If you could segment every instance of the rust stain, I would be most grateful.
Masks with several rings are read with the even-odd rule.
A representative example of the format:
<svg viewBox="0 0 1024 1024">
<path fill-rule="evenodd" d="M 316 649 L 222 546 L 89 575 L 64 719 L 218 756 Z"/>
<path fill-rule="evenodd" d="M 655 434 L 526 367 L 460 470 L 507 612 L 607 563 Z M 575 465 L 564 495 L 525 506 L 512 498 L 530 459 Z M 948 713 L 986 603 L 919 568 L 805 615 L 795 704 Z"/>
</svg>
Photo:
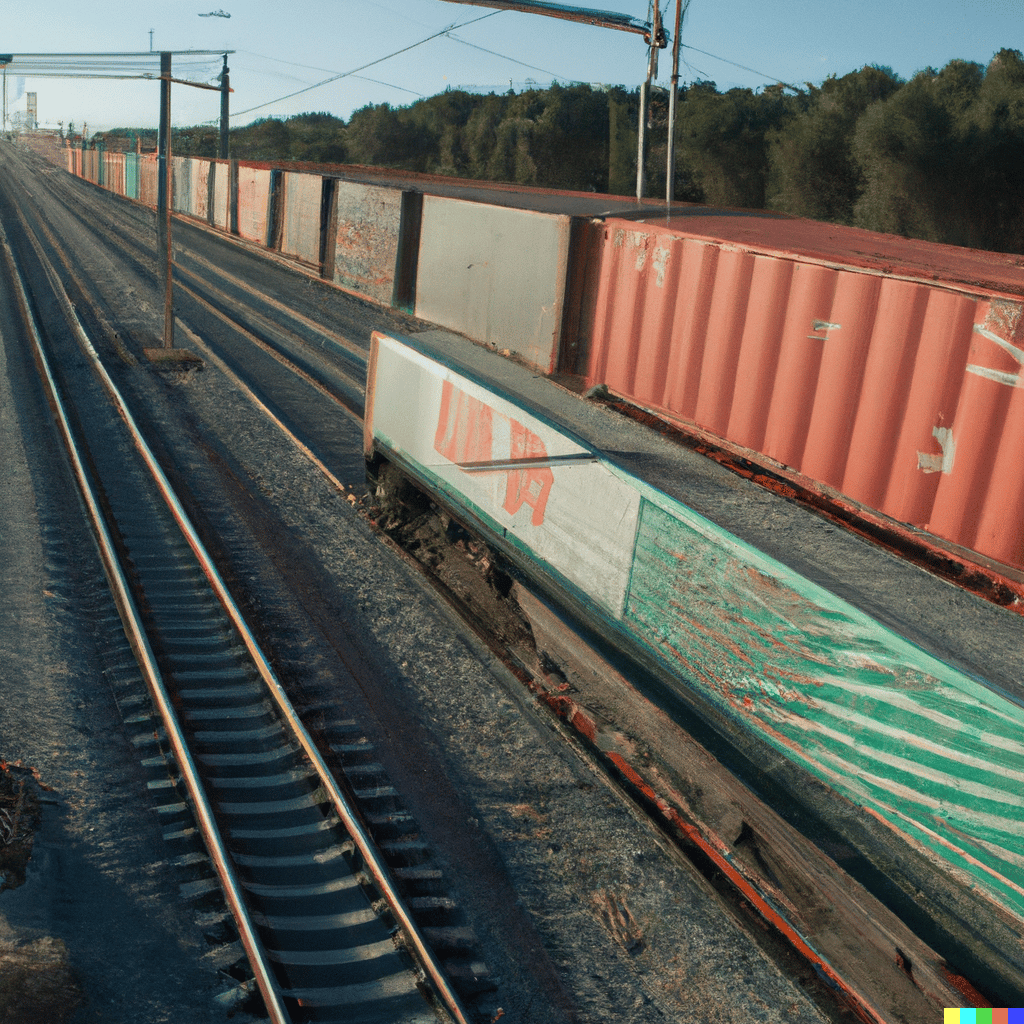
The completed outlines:
<svg viewBox="0 0 1024 1024">
<path fill-rule="evenodd" d="M 978 1008 L 990 1006 L 989 1002 L 966 978 L 950 969 L 948 965 L 942 964 L 941 969 L 944 979 L 967 1000 L 966 1005 Z"/>
<path fill-rule="evenodd" d="M 596 743 L 597 735 L 597 726 L 594 720 L 573 699 L 563 695 L 557 695 L 543 690 L 538 692 L 538 696 L 558 717 L 564 720 L 591 743 Z"/>
<path fill-rule="evenodd" d="M 760 915 L 783 935 L 795 949 L 815 966 L 845 998 L 855 1015 L 866 1024 L 883 1024 L 883 1019 L 879 1011 L 850 988 L 830 963 L 818 954 L 795 928 L 736 867 L 715 844 L 708 842 L 698 828 L 683 819 L 679 813 L 659 798 L 654 790 L 619 753 L 611 751 L 604 754 L 616 767 L 625 779 L 660 810 L 670 824 L 705 853 Z"/>
<path fill-rule="evenodd" d="M 715 632 L 714 641 L 729 650 L 737 660 L 744 662 L 752 669 L 756 669 L 755 663 L 742 647 L 731 638 L 728 631 L 724 632 Z M 699 629 L 698 636 L 703 636 L 707 628 L 707 623 L 685 615 L 685 607 L 680 600 L 669 601 L 669 606 L 675 608 L 680 614 L 680 618 L 687 622 L 693 630 Z M 734 624 L 723 608 L 713 608 L 712 612 L 718 616 L 727 628 Z"/>
</svg>

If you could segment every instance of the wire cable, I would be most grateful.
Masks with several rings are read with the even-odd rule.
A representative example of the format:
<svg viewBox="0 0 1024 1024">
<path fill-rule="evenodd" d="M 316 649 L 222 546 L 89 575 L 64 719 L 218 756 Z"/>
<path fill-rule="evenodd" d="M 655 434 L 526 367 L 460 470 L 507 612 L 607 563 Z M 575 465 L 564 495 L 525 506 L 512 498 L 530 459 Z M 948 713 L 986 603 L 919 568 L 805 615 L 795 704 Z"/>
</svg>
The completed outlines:
<svg viewBox="0 0 1024 1024">
<path fill-rule="evenodd" d="M 302 68 L 335 74 L 348 74 L 346 73 L 338 73 L 332 69 L 294 62 L 259 54 L 252 51 L 237 51 L 262 60 L 269 60 L 295 67 Z M 421 98 L 427 98 L 417 91 L 388 82 L 352 73 L 351 77 L 401 91 L 406 92 Z M 242 65 L 246 70 L 264 74 L 271 73 L 264 69 L 258 69 Z M 295 81 L 302 81 L 301 78 L 277 72 L 278 77 L 290 78 Z"/>
<path fill-rule="evenodd" d="M 556 74 L 545 69 L 534 66 L 508 56 L 467 41 L 460 38 L 452 34 L 452 32 L 448 32 L 444 34 L 450 39 L 461 44 L 481 51 L 535 71 L 538 71 L 546 75 L 551 75 L 553 79 L 568 82 L 572 80 Z"/>
<path fill-rule="evenodd" d="M 709 52 L 681 42 L 683 48 L 689 49 L 730 65 L 752 73 L 797 92 L 801 92 L 802 90 L 778 78 L 747 66 L 718 56 Z"/>
<path fill-rule="evenodd" d="M 457 25 L 451 25 L 417 42 L 346 72 L 337 74 L 324 80 L 289 94 L 244 110 L 230 113 L 231 117 L 242 116 L 316 89 L 346 77 L 354 76 L 359 72 L 413 49 L 456 29 L 470 25 L 502 13 L 501 11 L 492 11 L 485 15 Z"/>
</svg>

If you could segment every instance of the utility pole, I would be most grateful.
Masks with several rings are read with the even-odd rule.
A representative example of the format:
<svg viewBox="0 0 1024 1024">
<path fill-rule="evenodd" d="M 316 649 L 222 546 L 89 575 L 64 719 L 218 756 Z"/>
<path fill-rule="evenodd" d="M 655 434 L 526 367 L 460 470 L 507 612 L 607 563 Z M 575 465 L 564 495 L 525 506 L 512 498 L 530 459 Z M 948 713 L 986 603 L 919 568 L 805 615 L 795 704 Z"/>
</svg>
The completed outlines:
<svg viewBox="0 0 1024 1024">
<path fill-rule="evenodd" d="M 643 195 L 644 158 L 646 143 L 647 98 L 651 83 L 657 72 L 657 49 L 665 48 L 667 42 L 662 29 L 660 7 L 661 0 L 653 0 L 653 21 L 649 24 L 629 15 L 607 11 L 583 8 L 544 0 L 448 0 L 453 2 L 542 15 L 608 28 L 641 34 L 650 46 L 647 79 L 641 87 L 640 106 L 640 121 L 638 133 L 637 188 L 638 201 Z"/>
<path fill-rule="evenodd" d="M 154 29 L 149 29 L 150 42 L 149 51 L 153 53 L 153 39 Z"/>
<path fill-rule="evenodd" d="M 669 207 L 673 201 L 675 174 L 675 131 L 679 83 L 680 39 L 683 5 L 683 0 L 676 0 L 675 27 L 673 42 L 671 89 L 669 102 L 668 145 L 666 176 L 666 203 Z"/>
<path fill-rule="evenodd" d="M 641 86 L 639 116 L 636 196 L 639 201 L 643 198 L 644 188 L 646 145 L 646 136 L 649 94 L 652 82 L 657 74 L 658 50 L 664 43 L 660 17 L 660 0 L 654 0 L 652 29 L 650 43 L 650 51 L 647 75 Z"/>
<path fill-rule="evenodd" d="M 170 110 L 171 102 L 171 52 L 161 52 L 159 140 L 158 138 L 158 200 L 157 205 L 158 229 L 164 284 L 164 318 L 163 347 L 168 350 L 174 347 L 172 268 L 171 208 L 173 200 L 171 189 L 172 179 Z"/>
<path fill-rule="evenodd" d="M 220 142 L 219 153 L 220 159 L 225 160 L 229 159 L 229 99 L 230 89 L 227 53 L 225 53 L 223 59 L 223 69 L 221 75 L 221 100 L 220 123 Z"/>
</svg>

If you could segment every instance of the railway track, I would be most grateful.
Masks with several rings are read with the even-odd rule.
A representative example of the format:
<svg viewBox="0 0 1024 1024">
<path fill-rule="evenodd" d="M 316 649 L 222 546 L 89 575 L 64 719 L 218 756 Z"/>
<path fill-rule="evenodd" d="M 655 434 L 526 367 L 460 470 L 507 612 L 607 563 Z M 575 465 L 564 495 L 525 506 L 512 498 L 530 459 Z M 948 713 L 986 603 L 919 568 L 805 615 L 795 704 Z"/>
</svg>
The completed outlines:
<svg viewBox="0 0 1024 1024">
<path fill-rule="evenodd" d="M 35 356 L 86 506 L 126 631 L 165 731 L 168 750 L 223 890 L 271 1020 L 469 1020 L 467 1013 L 401 895 L 391 871 L 345 790 L 349 783 L 337 780 L 296 713 L 91 342 L 38 242 L 20 215 L 6 220 L 20 237 L 0 231 L 0 247 L 35 345 Z M 66 376 L 86 360 L 92 373 Z M 51 315 L 59 309 L 65 323 L 59 326 Z"/>
<path fill-rule="evenodd" d="M 200 345 L 205 356 L 210 350 L 187 325 L 211 315 L 221 326 L 214 339 L 219 357 L 238 377 L 244 376 L 266 406 L 275 408 L 278 415 L 302 426 L 307 400 L 304 390 L 293 403 L 287 400 L 295 394 L 294 381 L 301 380 L 352 420 L 361 423 L 369 333 L 362 324 L 325 322 L 322 308 L 316 318 L 296 311 L 271 293 L 185 246 L 175 255 L 175 290 L 179 346 Z M 157 281 L 159 271 L 154 245 L 146 236 L 152 229 L 148 213 L 121 202 L 114 218 L 81 203 L 81 196 L 69 194 L 74 182 L 62 175 L 47 175 L 42 186 L 102 248 L 113 245 L 121 262 L 137 277 Z M 95 285 L 83 279 L 58 240 L 59 228 L 47 222 L 47 208 L 30 197 L 37 220 L 56 259 L 60 261 L 75 291 L 101 311 L 106 304 Z M 177 231 L 200 233 L 203 229 L 178 220 Z M 257 378 L 266 382 L 256 389 Z"/>
</svg>

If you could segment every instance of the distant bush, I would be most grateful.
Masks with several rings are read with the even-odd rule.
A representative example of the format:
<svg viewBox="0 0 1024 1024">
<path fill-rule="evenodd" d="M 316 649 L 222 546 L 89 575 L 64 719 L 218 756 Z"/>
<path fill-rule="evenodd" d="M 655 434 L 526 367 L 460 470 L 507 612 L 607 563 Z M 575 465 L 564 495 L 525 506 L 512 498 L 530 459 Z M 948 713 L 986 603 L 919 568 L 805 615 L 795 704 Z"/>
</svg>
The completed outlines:
<svg viewBox="0 0 1024 1024">
<path fill-rule="evenodd" d="M 675 199 L 771 210 L 919 238 L 1010 252 L 1024 252 L 1024 58 L 1019 50 L 1003 49 L 986 66 L 954 59 L 940 71 L 926 69 L 905 83 L 888 68 L 871 65 L 796 93 L 781 86 L 720 92 L 715 82 L 697 82 L 680 91 L 677 109 Z M 354 112 L 348 122 L 327 113 L 306 113 L 283 120 L 268 117 L 230 132 L 231 156 L 251 160 L 365 164 L 452 176 L 573 190 L 634 194 L 639 91 L 554 85 L 546 89 L 483 95 L 451 90 L 404 107 L 372 104 Z M 655 89 L 650 106 L 645 188 L 648 195 L 664 196 L 667 146 L 668 95 Z M 216 128 L 175 129 L 172 143 L 176 154 L 213 157 L 219 148 Z"/>
</svg>

